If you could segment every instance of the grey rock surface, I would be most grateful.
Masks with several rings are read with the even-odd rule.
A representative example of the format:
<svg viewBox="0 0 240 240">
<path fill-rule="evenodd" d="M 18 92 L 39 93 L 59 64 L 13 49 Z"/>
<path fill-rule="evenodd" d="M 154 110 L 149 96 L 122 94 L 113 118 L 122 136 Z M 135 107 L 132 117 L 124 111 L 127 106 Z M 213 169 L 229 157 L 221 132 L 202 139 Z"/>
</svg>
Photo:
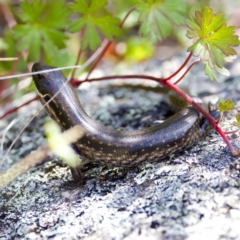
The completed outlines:
<svg viewBox="0 0 240 240">
<path fill-rule="evenodd" d="M 145 163 L 135 168 L 125 170 L 118 168 L 108 168 L 104 166 L 89 166 L 84 170 L 85 184 L 74 190 L 66 188 L 66 182 L 70 181 L 71 177 L 69 169 L 53 156 L 24 174 L 2 189 L 0 195 L 0 239 L 153 239 L 240 239 L 240 158 L 232 157 L 227 147 L 220 137 L 212 131 L 198 144 L 189 149 L 185 149 L 157 163 Z M 109 126 L 116 128 L 125 127 L 130 130 L 143 127 L 159 118 L 166 117 L 170 114 L 166 104 L 162 100 L 162 96 L 156 93 L 141 89 L 130 89 L 122 87 L 104 87 L 100 89 L 94 85 L 89 88 L 85 87 L 80 94 L 85 110 L 94 118 Z M 194 94 L 199 94 L 203 97 L 207 93 L 212 93 L 205 100 L 215 97 L 229 98 L 237 104 L 237 110 L 240 110 L 240 74 L 235 72 L 240 63 L 238 59 L 230 68 L 234 77 L 220 79 L 221 84 L 210 82 L 203 73 L 201 64 L 192 69 L 185 80 Z M 45 143 L 42 125 L 46 118 L 46 114 L 41 114 L 24 132 L 10 153 L 2 168 L 6 169 L 32 150 Z M 160 69 L 161 63 L 152 60 L 133 67 L 128 71 L 138 73 L 150 73 L 155 74 L 161 70 L 163 72 L 182 61 L 183 55 L 174 59 Z M 26 121 L 21 121 L 9 131 L 4 145 L 6 149 Z M 221 124 L 226 132 L 235 129 L 234 117 L 233 113 L 228 113 Z M 229 137 L 235 147 L 240 147 L 240 136 L 238 131 Z"/>
</svg>

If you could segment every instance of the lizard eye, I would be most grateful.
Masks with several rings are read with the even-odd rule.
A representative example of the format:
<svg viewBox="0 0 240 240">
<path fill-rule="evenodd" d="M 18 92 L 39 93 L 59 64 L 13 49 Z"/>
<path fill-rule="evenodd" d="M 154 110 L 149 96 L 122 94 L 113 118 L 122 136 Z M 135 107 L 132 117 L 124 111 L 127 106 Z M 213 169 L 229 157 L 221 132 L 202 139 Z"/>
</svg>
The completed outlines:
<svg viewBox="0 0 240 240">
<path fill-rule="evenodd" d="M 37 78 L 40 79 L 44 78 L 44 75 L 39 73 L 39 74 L 36 75 Z"/>
<path fill-rule="evenodd" d="M 48 95 L 44 95 L 43 98 L 45 102 L 48 102 L 50 100 L 50 96 Z"/>
</svg>

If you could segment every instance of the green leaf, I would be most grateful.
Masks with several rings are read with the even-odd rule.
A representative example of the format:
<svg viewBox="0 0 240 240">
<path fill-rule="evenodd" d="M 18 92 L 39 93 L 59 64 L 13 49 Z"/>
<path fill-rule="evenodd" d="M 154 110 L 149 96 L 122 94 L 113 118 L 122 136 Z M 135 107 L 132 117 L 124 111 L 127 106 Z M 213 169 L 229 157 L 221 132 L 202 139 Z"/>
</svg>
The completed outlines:
<svg viewBox="0 0 240 240">
<path fill-rule="evenodd" d="M 107 4 L 107 0 L 100 0 L 96 1 L 92 0 L 89 8 L 89 13 L 94 13 L 105 6 Z"/>
<path fill-rule="evenodd" d="M 89 23 L 87 24 L 83 40 L 82 47 L 84 49 L 86 49 L 88 45 L 92 51 L 93 50 L 97 48 L 101 43 L 101 41 L 96 29 L 92 23 L 91 22 L 87 22 Z M 88 40 L 91 39 L 91 41 Z"/>
<path fill-rule="evenodd" d="M 68 38 L 65 34 L 60 31 L 57 30 L 52 28 L 53 29 L 50 28 L 46 29 L 42 29 L 42 38 L 46 41 L 53 44 L 59 48 L 57 49 L 63 49 L 65 46 L 65 40 L 69 39 Z"/>
<path fill-rule="evenodd" d="M 73 65 L 75 62 L 76 61 L 74 56 L 70 54 L 69 53 L 68 49 L 64 49 L 60 50 L 55 45 L 46 41 L 44 42 L 43 42 L 42 46 L 46 52 L 45 58 L 44 61 L 47 64 L 51 66 L 55 66 L 58 67 L 68 65 Z M 51 48 L 51 51 L 48 51 L 49 48 Z"/>
<path fill-rule="evenodd" d="M 208 76 L 211 81 L 215 80 L 218 81 L 218 78 L 215 72 L 216 71 L 214 71 L 210 68 L 208 64 L 204 64 L 204 66 L 205 74 L 208 75 Z"/>
<path fill-rule="evenodd" d="M 237 123 L 237 127 L 240 128 L 240 114 L 238 114 L 234 117 L 236 117 Z"/>
<path fill-rule="evenodd" d="M 68 30 L 72 33 L 76 32 L 80 30 L 86 25 L 87 21 L 85 18 L 81 18 L 76 20 L 70 25 Z"/>
<path fill-rule="evenodd" d="M 229 99 L 227 100 L 225 100 L 221 98 L 219 100 L 219 105 L 218 107 L 221 112 L 230 111 L 230 110 L 234 110 L 235 106 L 233 102 Z"/>
<path fill-rule="evenodd" d="M 46 1 L 34 0 L 30 1 L 26 0 L 20 3 L 20 7 L 21 11 L 18 17 L 22 20 L 21 24 L 17 24 L 14 28 L 13 36 L 18 42 L 17 47 L 19 51 L 26 50 L 29 52 L 28 59 L 30 61 L 39 61 L 43 51 L 45 56 L 52 51 L 52 48 L 47 49 L 43 48 L 43 43 L 48 42 L 44 45 L 56 45 L 60 49 L 65 48 L 65 40 L 69 38 L 62 31 L 68 24 L 68 18 L 70 14 L 69 10 L 66 9 L 64 0 L 58 0 Z"/>
<path fill-rule="evenodd" d="M 120 34 L 120 30 L 118 26 L 120 22 L 118 18 L 114 18 L 110 15 L 108 15 L 100 18 L 96 18 L 92 19 L 92 21 L 95 25 L 102 33 L 104 36 L 110 40 L 113 40 L 113 36 L 116 36 Z"/>
<path fill-rule="evenodd" d="M 233 60 L 236 56 L 236 51 L 232 47 L 237 47 L 240 43 L 237 35 L 234 35 L 235 31 L 235 27 L 232 26 L 228 27 L 226 25 L 222 20 L 222 16 L 218 14 L 213 13 L 211 8 L 206 7 L 201 11 L 195 11 L 195 18 L 191 17 L 186 21 L 188 28 L 186 36 L 191 39 L 193 39 L 193 44 L 187 50 L 192 52 L 194 56 L 199 56 L 203 62 L 205 67 L 205 72 L 211 80 L 217 80 L 217 75 L 213 72 L 216 71 L 222 74 L 227 75 L 230 73 L 224 68 L 224 64 Z"/>
<path fill-rule="evenodd" d="M 139 19 L 142 24 L 141 24 L 139 32 L 144 36 L 151 40 L 152 43 L 156 45 L 157 41 L 167 37 L 171 33 L 174 24 L 176 25 L 180 25 L 184 23 L 184 15 L 186 11 L 185 4 L 180 0 L 173 0 L 169 1 L 159 0 L 139 0 L 137 5 L 137 9 L 140 13 L 140 17 Z"/>
<path fill-rule="evenodd" d="M 75 3 L 72 3 L 68 4 L 68 7 L 75 12 L 76 12 L 83 15 L 88 12 L 88 7 L 89 9 L 87 2 L 88 1 L 82 0 L 75 0 Z"/>
<path fill-rule="evenodd" d="M 75 12 L 80 13 L 81 17 L 70 24 L 69 29 L 70 32 L 73 33 L 84 29 L 84 33 L 82 41 L 82 49 L 84 50 L 89 46 L 91 50 L 95 50 L 99 45 L 100 47 L 101 41 L 100 36 L 101 34 L 110 40 L 113 40 L 114 37 L 120 35 L 121 31 L 119 27 L 120 19 L 114 17 L 106 12 L 105 6 L 107 2 L 106 0 L 88 0 L 90 1 L 84 0 L 75 0 L 74 3 L 68 4 L 69 8 Z"/>
</svg>

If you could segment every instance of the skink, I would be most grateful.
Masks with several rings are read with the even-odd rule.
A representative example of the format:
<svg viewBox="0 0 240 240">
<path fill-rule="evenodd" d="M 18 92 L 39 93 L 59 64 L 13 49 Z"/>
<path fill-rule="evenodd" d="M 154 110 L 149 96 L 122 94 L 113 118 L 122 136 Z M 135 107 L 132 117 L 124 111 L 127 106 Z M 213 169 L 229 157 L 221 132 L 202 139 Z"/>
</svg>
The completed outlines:
<svg viewBox="0 0 240 240">
<path fill-rule="evenodd" d="M 83 136 L 78 142 L 74 144 L 76 150 L 80 155 L 85 157 L 94 163 L 102 165 L 119 166 L 133 166 L 145 161 L 151 162 L 159 160 L 172 153 L 196 143 L 210 129 L 208 121 L 204 118 L 191 106 L 187 107 L 162 123 L 142 130 L 137 130 L 128 132 L 110 129 L 91 119 L 84 110 L 75 91 L 70 84 L 66 84 L 60 93 L 45 107 L 48 113 L 61 127 L 63 131 L 77 125 L 82 126 Z M 44 104 L 55 94 L 66 81 L 66 79 L 60 71 L 55 71 L 33 75 L 33 79 L 38 92 L 41 103 Z M 32 68 L 32 72 L 54 68 L 41 63 L 35 63 Z M 71 169 L 75 181 L 81 181 L 81 176 L 80 169 Z M 219 117 L 215 110 L 212 114 L 215 118 Z"/>
</svg>

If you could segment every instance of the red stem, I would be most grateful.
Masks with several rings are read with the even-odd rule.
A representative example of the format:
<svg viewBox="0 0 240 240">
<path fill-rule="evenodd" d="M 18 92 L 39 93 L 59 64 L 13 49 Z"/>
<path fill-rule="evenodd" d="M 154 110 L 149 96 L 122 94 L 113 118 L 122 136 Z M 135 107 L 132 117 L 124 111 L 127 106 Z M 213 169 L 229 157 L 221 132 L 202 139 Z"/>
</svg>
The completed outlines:
<svg viewBox="0 0 240 240">
<path fill-rule="evenodd" d="M 126 20 L 132 11 L 133 12 L 136 8 L 137 7 L 132 7 L 128 12 L 120 24 L 119 26 L 121 29 L 123 25 Z"/>
<path fill-rule="evenodd" d="M 3 113 L 4 114 L 0 116 L 0 119 L 2 119 L 8 115 L 14 112 L 16 112 L 16 111 L 24 106 L 29 104 L 34 101 L 38 99 L 37 95 L 36 97 L 35 97 L 24 103 L 19 106 L 13 108 Z"/>
<path fill-rule="evenodd" d="M 221 136 L 226 143 L 230 150 L 233 155 L 235 156 L 240 153 L 239 152 L 240 150 L 237 150 L 235 151 L 232 145 L 222 129 L 219 125 L 217 121 L 205 110 L 191 98 L 184 92 L 176 86 L 169 81 L 161 81 L 161 84 L 171 89 L 181 96 L 188 102 L 193 106 L 206 117 L 213 127 Z"/>
<path fill-rule="evenodd" d="M 226 135 L 235 133 L 239 131 L 239 129 L 235 129 L 237 130 L 227 131 L 225 131 L 224 134 L 226 134 Z"/>
<path fill-rule="evenodd" d="M 102 58 L 105 53 L 111 44 L 113 42 L 108 41 L 102 51 L 99 55 L 97 59 L 93 65 L 92 66 L 88 73 L 87 77 L 86 78 L 87 81 L 89 76 L 90 75 L 97 65 Z"/>
<path fill-rule="evenodd" d="M 109 39 L 108 41 L 104 48 L 93 65 L 92 66 L 86 78 L 86 80 L 87 80 L 89 76 L 95 68 L 106 52 L 107 50 L 110 46 L 112 42 Z M 119 28 L 122 28 L 123 25 L 126 20 L 130 14 L 130 13 L 136 9 L 136 7 L 134 7 L 130 9 L 122 21 L 119 26 Z"/>
<path fill-rule="evenodd" d="M 184 73 L 178 80 L 174 82 L 175 85 L 181 81 L 190 70 L 195 64 L 201 61 L 200 59 L 196 60 L 187 68 L 187 69 Z M 166 80 L 165 78 L 164 80 Z"/>
<path fill-rule="evenodd" d="M 77 64 L 79 63 L 82 52 L 82 48 L 80 45 L 80 48 L 78 52 L 77 61 L 76 59 L 75 65 L 79 65 Z M 72 71 L 71 78 L 69 79 L 73 79 L 75 75 L 77 69 L 76 68 Z M 81 36 L 80 35 L 81 39 L 83 36 L 83 32 L 82 30 L 80 34 Z"/>
<path fill-rule="evenodd" d="M 178 70 L 168 77 L 164 79 L 164 81 L 168 81 L 169 80 L 175 76 L 184 68 L 191 58 L 193 54 L 191 53 L 193 52 L 190 52 L 187 58 L 182 65 Z"/>
<path fill-rule="evenodd" d="M 99 81 L 104 80 L 121 79 L 135 78 L 142 79 L 147 79 L 151 80 L 156 81 L 159 83 L 165 79 L 163 79 L 154 77 L 146 75 L 111 75 L 113 76 L 108 76 L 97 78 L 95 78 L 87 79 L 81 82 L 79 82 L 79 86 L 81 83 L 88 82 Z"/>
</svg>

